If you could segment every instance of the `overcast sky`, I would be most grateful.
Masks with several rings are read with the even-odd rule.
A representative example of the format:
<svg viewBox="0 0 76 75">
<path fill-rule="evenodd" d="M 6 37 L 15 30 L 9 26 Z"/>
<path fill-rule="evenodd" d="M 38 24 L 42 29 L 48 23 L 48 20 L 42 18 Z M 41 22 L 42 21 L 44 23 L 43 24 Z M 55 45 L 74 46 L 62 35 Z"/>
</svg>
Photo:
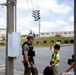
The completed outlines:
<svg viewBox="0 0 76 75">
<path fill-rule="evenodd" d="M 40 10 L 41 20 L 41 32 L 50 32 L 65 31 L 74 31 L 74 0 L 17 0 L 17 31 L 20 32 L 22 33 L 20 34 L 28 34 L 30 30 L 31 30 L 36 33 L 40 32 L 39 31 L 39 22 L 35 22 L 33 17 L 32 16 L 32 12 L 33 8 L 35 11 L 36 9 Z M 0 28 L 6 28 L 6 9 L 4 6 L 3 9 L 0 5 Z M 6 2 L 6 0 L 0 0 L 0 3 L 2 3 Z"/>
</svg>

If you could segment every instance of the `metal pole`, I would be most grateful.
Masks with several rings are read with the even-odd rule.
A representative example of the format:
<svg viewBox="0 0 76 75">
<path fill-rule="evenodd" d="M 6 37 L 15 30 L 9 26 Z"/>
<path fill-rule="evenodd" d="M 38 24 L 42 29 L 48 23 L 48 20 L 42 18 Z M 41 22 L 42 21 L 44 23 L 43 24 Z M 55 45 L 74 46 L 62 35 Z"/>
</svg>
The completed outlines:
<svg viewBox="0 0 76 75">
<path fill-rule="evenodd" d="M 74 0 L 74 58 L 75 62 L 74 71 L 75 74 L 73 75 L 76 75 L 76 0 Z"/>
<path fill-rule="evenodd" d="M 7 0 L 7 26 L 6 39 L 6 64 L 5 75 L 14 75 L 14 58 L 8 57 L 8 34 L 9 32 L 13 32 L 14 30 L 14 3 L 10 1 L 13 1 L 11 0 Z M 9 3 L 10 2 L 12 3 Z"/>
<path fill-rule="evenodd" d="M 15 33 L 17 30 L 17 26 L 16 28 L 17 24 L 17 0 L 14 1 L 16 1 L 15 4 Z"/>
<path fill-rule="evenodd" d="M 40 45 L 40 18 L 39 20 L 39 47 Z"/>
<path fill-rule="evenodd" d="M 55 37 L 57 36 L 54 36 L 54 44 L 55 46 L 56 38 Z"/>
</svg>

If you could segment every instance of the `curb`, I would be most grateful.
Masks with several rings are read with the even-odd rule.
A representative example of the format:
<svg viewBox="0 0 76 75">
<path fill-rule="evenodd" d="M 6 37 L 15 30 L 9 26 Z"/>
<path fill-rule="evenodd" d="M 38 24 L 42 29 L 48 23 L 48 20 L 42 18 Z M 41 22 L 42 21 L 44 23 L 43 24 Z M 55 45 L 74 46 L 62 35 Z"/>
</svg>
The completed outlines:
<svg viewBox="0 0 76 75">
<path fill-rule="evenodd" d="M 64 45 L 59 45 L 62 47 L 74 45 L 75 44 L 62 44 Z"/>
</svg>

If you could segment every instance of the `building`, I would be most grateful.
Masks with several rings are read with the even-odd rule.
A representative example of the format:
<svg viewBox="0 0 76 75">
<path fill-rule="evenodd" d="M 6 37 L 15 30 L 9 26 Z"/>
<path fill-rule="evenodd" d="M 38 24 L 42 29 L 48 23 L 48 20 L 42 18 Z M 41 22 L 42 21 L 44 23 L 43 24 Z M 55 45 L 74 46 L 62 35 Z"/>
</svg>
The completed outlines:
<svg viewBox="0 0 76 75">
<path fill-rule="evenodd" d="M 58 35 L 58 36 L 65 37 L 74 37 L 74 31 L 64 31 L 60 32 L 42 32 L 40 33 L 40 37 L 54 37 Z"/>
<path fill-rule="evenodd" d="M 6 37 L 6 29 L 0 28 L 0 39 L 5 39 Z"/>
</svg>

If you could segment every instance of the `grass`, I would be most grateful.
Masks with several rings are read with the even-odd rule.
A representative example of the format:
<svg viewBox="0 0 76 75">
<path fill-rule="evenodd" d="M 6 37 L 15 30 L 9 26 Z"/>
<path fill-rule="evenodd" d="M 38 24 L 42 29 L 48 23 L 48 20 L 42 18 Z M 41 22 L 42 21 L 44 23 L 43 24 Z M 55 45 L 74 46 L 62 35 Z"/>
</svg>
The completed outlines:
<svg viewBox="0 0 76 75">
<path fill-rule="evenodd" d="M 0 45 L 6 45 L 6 41 L 5 40 L 1 40 L 3 41 L 0 41 Z"/>
</svg>

